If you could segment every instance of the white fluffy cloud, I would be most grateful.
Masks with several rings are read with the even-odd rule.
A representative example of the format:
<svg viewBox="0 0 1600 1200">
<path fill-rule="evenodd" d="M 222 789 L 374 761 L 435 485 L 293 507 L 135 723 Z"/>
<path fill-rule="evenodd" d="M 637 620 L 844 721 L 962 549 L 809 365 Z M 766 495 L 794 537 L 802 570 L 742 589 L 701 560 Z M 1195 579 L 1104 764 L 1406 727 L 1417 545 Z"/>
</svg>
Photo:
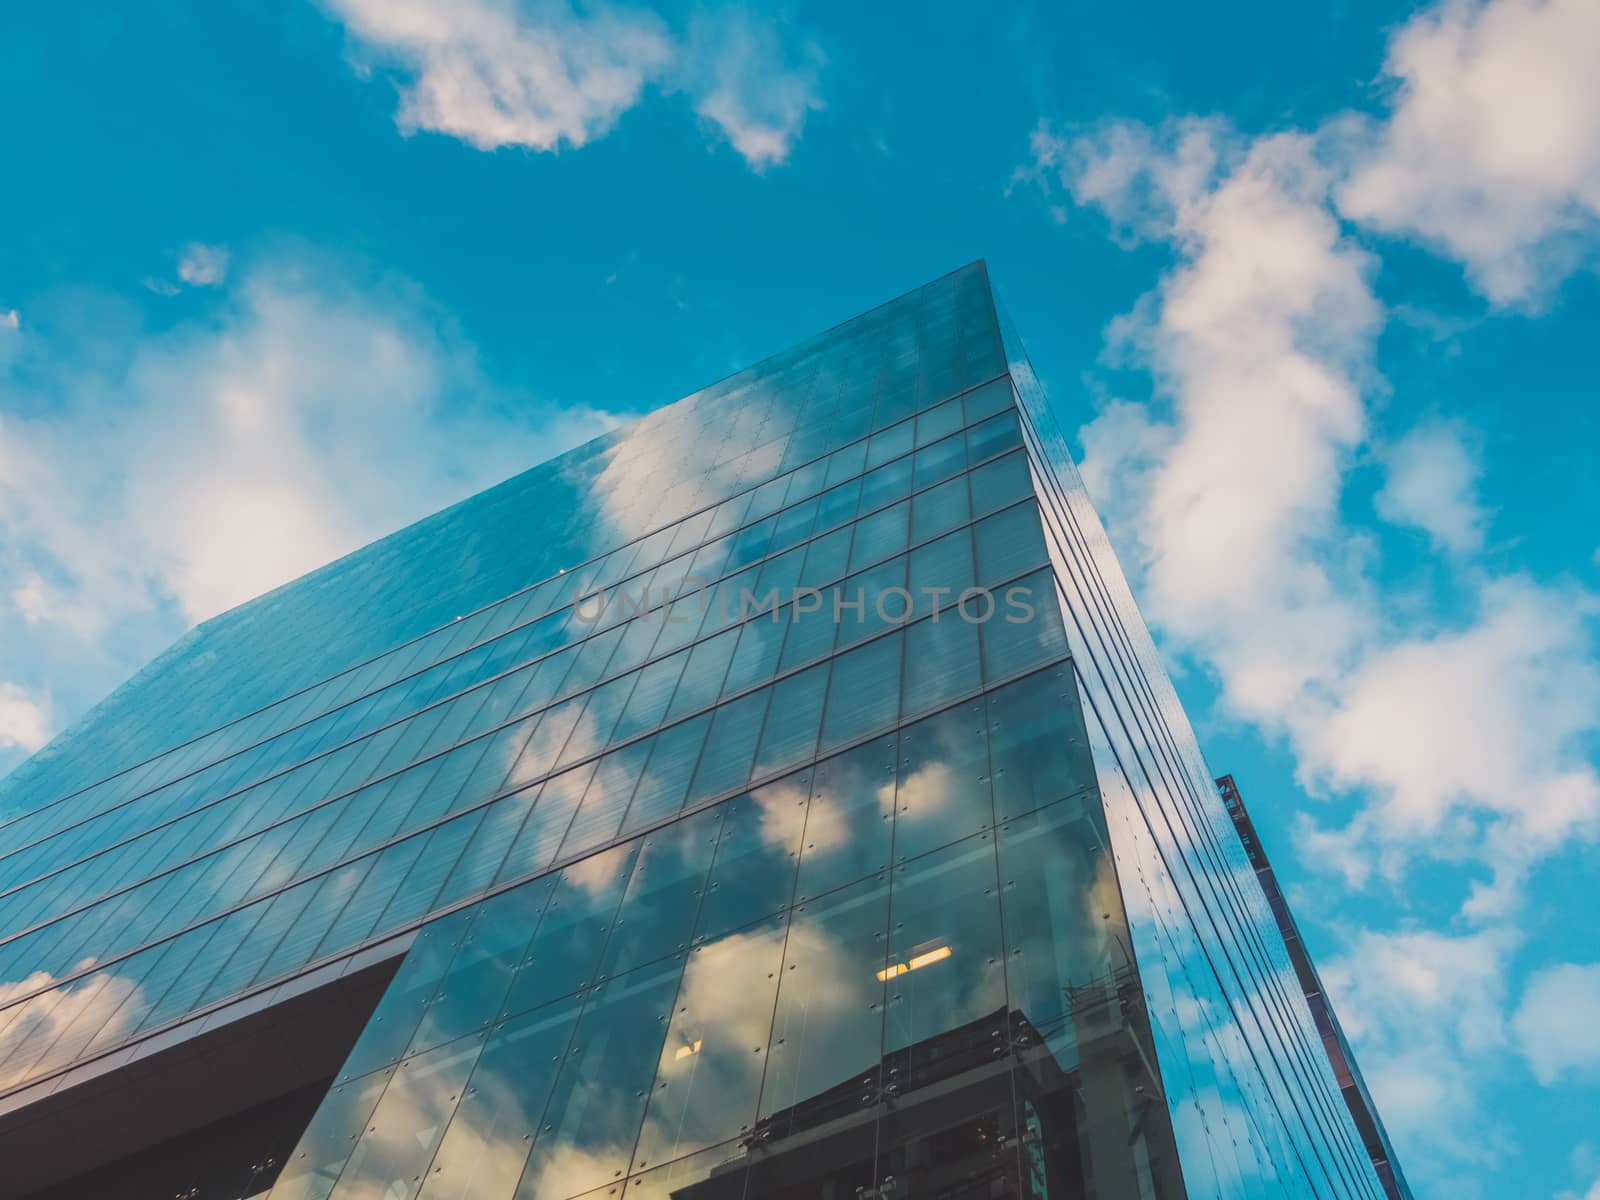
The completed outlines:
<svg viewBox="0 0 1600 1200">
<path fill-rule="evenodd" d="M 404 131 L 428 130 L 454 136 L 484 151 L 511 145 L 543 151 L 582 146 L 606 134 L 651 86 L 688 91 L 695 108 L 757 171 L 785 160 L 800 135 L 807 112 L 818 107 L 814 53 L 797 62 L 783 49 L 770 23 L 760 24 L 737 9 L 701 12 L 682 36 L 648 10 L 601 5 L 575 7 L 565 0 L 327 0 L 362 51 L 395 63 L 412 78 L 402 90 L 397 120 Z"/>
<path fill-rule="evenodd" d="M 1452 0 L 1414 17 L 1391 41 L 1385 70 L 1395 86 L 1392 112 L 1370 130 L 1371 143 L 1338 193 L 1340 208 L 1350 218 L 1387 232 L 1419 238 L 1464 264 L 1478 289 L 1500 305 L 1534 302 L 1591 250 L 1600 222 L 1600 72 L 1595 69 L 1595 47 L 1600 44 L 1600 6 L 1589 0 Z"/>
<path fill-rule="evenodd" d="M 1595 655 L 1593 598 L 1515 578 L 1470 577 L 1477 613 L 1454 622 L 1386 595 L 1372 564 L 1379 545 L 1371 533 L 1347 524 L 1342 507 L 1349 472 L 1369 437 L 1368 396 L 1378 391 L 1371 363 L 1383 314 L 1370 286 L 1373 260 L 1343 229 L 1332 208 L 1337 144 L 1328 138 L 1288 133 L 1247 141 L 1215 122 L 1188 120 L 1154 130 L 1120 122 L 1072 139 L 1037 130 L 1030 174 L 1107 213 L 1122 238 L 1162 238 L 1177 258 L 1154 292 L 1108 331 L 1116 354 L 1150 369 L 1156 404 L 1114 403 L 1081 431 L 1085 476 L 1132 568 L 1146 614 L 1176 650 L 1213 671 L 1226 711 L 1290 742 L 1306 787 L 1363 795 L 1367 807 L 1344 828 L 1324 830 L 1304 822 L 1305 846 L 1354 883 L 1379 870 L 1396 877 L 1410 854 L 1477 855 L 1494 873 L 1467 896 L 1465 914 L 1480 920 L 1503 914 L 1532 863 L 1600 825 L 1600 777 L 1586 756 L 1600 710 L 1600 662 Z M 1459 427 L 1434 421 L 1402 437 L 1382 452 L 1389 474 L 1374 504 L 1390 520 L 1423 527 L 1440 546 L 1463 555 L 1481 543 L 1488 516 L 1475 500 L 1476 468 Z"/>
<path fill-rule="evenodd" d="M 621 114 L 636 104 L 647 82 L 657 78 L 672 57 L 672 45 L 665 26 L 651 14 L 598 7 L 581 14 L 563 1 L 524 8 L 502 0 L 333 0 L 331 6 L 360 44 L 394 58 L 415 76 L 403 91 L 398 119 L 403 129 L 443 132 L 484 150 L 510 145 L 553 151 L 563 145 L 578 147 L 606 133 Z"/>
<path fill-rule="evenodd" d="M 1373 499 L 1378 513 L 1387 522 L 1414 527 L 1426 533 L 1437 547 L 1452 553 L 1465 554 L 1481 550 L 1488 516 L 1477 500 L 1476 490 L 1481 468 L 1459 427 L 1446 422 L 1433 422 L 1411 431 L 1383 451 L 1387 481 Z"/>
<path fill-rule="evenodd" d="M 380 302 L 335 280 L 287 270 L 258 272 L 237 288 L 218 316 L 137 347 L 121 377 L 76 383 L 45 416 L 9 419 L 0 467 L 0 521 L 13 545 L 14 600 L 31 621 L 74 620 L 92 637 L 119 608 L 170 596 L 188 620 L 202 620 L 607 427 L 610 420 L 596 411 L 519 411 L 482 402 L 483 384 L 466 349 L 454 343 L 418 296 Z"/>
<path fill-rule="evenodd" d="M 497 390 L 478 373 L 471 352 L 416 290 L 392 279 L 369 291 L 327 265 L 254 268 L 218 295 L 209 313 L 100 359 L 116 366 L 85 370 L 76 341 L 35 328 L 25 376 L 0 377 L 0 643 L 9 647 L 0 698 L 0 753 L 0 768 L 45 740 L 49 714 L 38 697 L 47 687 L 56 708 L 77 712 L 185 628 L 611 427 L 610 415 L 583 407 L 561 409 Z"/>
<path fill-rule="evenodd" d="M 1358 617 L 1323 540 L 1338 534 L 1336 505 L 1343 466 L 1367 428 L 1360 390 L 1381 313 L 1368 285 L 1369 257 L 1345 238 L 1322 202 L 1328 182 L 1309 138 L 1284 134 L 1244 147 L 1210 124 L 1184 123 L 1161 135 L 1123 124 L 1047 152 L 1047 158 L 1076 199 L 1102 206 L 1134 234 L 1159 233 L 1175 245 L 1181 260 L 1142 307 L 1113 326 L 1112 338 L 1149 367 L 1172 406 L 1171 419 L 1123 405 L 1084 431 L 1086 479 L 1107 481 L 1106 495 L 1123 495 L 1135 506 L 1123 534 L 1136 543 L 1146 612 L 1158 625 L 1218 668 L 1231 707 L 1255 719 L 1277 714 L 1336 669 L 1359 636 Z"/>
<path fill-rule="evenodd" d="M 1536 972 L 1527 983 L 1512 1022 L 1518 1045 L 1539 1081 L 1548 1086 L 1569 1078 L 1579 1080 L 1600 1078 L 1600 992 L 1600 964 L 1584 965 L 1565 963 Z"/>
<path fill-rule="evenodd" d="M 1309 792 L 1343 794 L 1346 817 L 1320 825 L 1302 814 L 1297 848 L 1303 861 L 1358 886 L 1379 875 L 1398 885 L 1423 857 L 1464 865 L 1460 924 L 1449 934 L 1413 927 L 1354 935 L 1348 955 L 1324 971 L 1408 1169 L 1447 1195 L 1475 1195 L 1479 1175 L 1506 1150 L 1479 1093 L 1507 1056 L 1506 981 L 1517 939 L 1506 919 L 1538 861 L 1600 834 L 1598 598 L 1572 585 L 1495 574 L 1478 561 L 1493 515 L 1478 499 L 1477 433 L 1445 415 L 1387 437 L 1373 432 L 1376 349 L 1385 315 L 1372 287 L 1375 263 L 1359 225 L 1413 235 L 1466 263 L 1471 281 L 1495 303 L 1533 304 L 1576 261 L 1594 220 L 1593 89 L 1581 27 L 1600 9 L 1501 0 L 1446 6 L 1416 18 L 1395 37 L 1390 70 L 1404 81 L 1388 123 L 1342 117 L 1315 131 L 1246 138 L 1215 119 L 1181 118 L 1153 127 L 1118 121 L 1064 135 L 1041 124 L 1019 178 L 1106 214 L 1118 243 L 1162 242 L 1174 258 L 1152 292 L 1107 330 L 1109 360 L 1149 371 L 1150 402 L 1113 401 L 1081 432 L 1084 482 L 1099 501 L 1146 613 L 1171 650 L 1213 674 L 1224 712 L 1285 743 Z M 1590 1069 L 1600 1052 L 1568 1029 L 1575 1004 L 1600 1007 L 1589 974 L 1540 975 L 1514 1030 L 1542 1079 Z M 1383 531 L 1349 521 L 1355 468 L 1375 458 L 1385 474 L 1370 502 L 1382 521 L 1423 531 L 1448 568 L 1449 610 L 1428 592 L 1396 589 L 1382 570 Z M 1557 96 L 1569 107 L 1548 129 L 1533 114 Z M 1529 47 L 1562 35 L 1573 38 L 1541 63 Z M 1552 74 L 1525 94 L 1516 65 Z"/>
<path fill-rule="evenodd" d="M 178 277 L 185 283 L 195 287 L 216 286 L 225 281 L 230 255 L 225 247 L 192 242 L 183 250 L 178 263 Z"/>
<path fill-rule="evenodd" d="M 50 736 L 50 722 L 46 704 L 36 701 L 22 688 L 12 683 L 0 682 L 0 750 L 14 748 L 30 754 L 44 745 Z"/>
<path fill-rule="evenodd" d="M 1295 733 L 1303 773 L 1316 785 L 1370 789 L 1377 798 L 1361 829 L 1373 840 L 1422 844 L 1441 835 L 1454 816 L 1488 817 L 1490 830 L 1481 845 L 1494 871 L 1495 886 L 1474 888 L 1464 910 L 1470 917 L 1497 917 L 1512 903 L 1524 871 L 1540 857 L 1563 847 L 1572 836 L 1593 836 L 1600 814 L 1600 776 L 1585 757 L 1585 740 L 1593 735 L 1600 706 L 1600 670 L 1585 602 L 1515 577 L 1484 584 L 1477 618 L 1464 629 L 1396 641 L 1369 655 L 1342 681 L 1336 701 Z"/>
<path fill-rule="evenodd" d="M 16 1005 L 7 1009 L 16 1029 L 27 1029 L 38 1046 L 51 1046 L 60 1038 L 86 1037 L 84 1029 L 101 1030 L 107 1038 L 114 1035 L 129 1013 L 136 1010 L 138 983 L 111 972 L 93 975 L 80 982 L 55 991 L 42 992 L 57 981 L 46 972 L 36 972 L 14 982 L 0 982 L 0 1005 Z M 10 1089 L 25 1080 L 36 1059 L 28 1055 L 21 1064 L 7 1063 L 0 1071 L 0 1089 Z M 71 970 L 80 971 L 93 965 L 93 958 L 77 962 Z"/>
<path fill-rule="evenodd" d="M 1446 935 L 1419 928 L 1386 933 L 1364 932 L 1352 940 L 1345 955 L 1323 964 L 1322 978 L 1347 1034 L 1361 1046 L 1361 1069 L 1392 1138 L 1400 1141 L 1404 1168 L 1429 1180 L 1440 1195 L 1481 1196 L 1476 1169 L 1491 1164 L 1508 1149 L 1498 1137 L 1484 1132 L 1492 1118 L 1477 1100 L 1478 1071 L 1501 1057 L 1507 1040 L 1503 1016 L 1506 968 L 1516 941 L 1501 932 Z"/>
<path fill-rule="evenodd" d="M 703 13 L 690 24 L 686 62 L 696 112 L 714 125 L 755 171 L 784 162 L 800 136 L 808 112 L 822 107 L 817 92 L 817 55 L 810 49 L 797 61 L 792 61 L 770 21 L 759 21 L 742 10 L 731 10 L 715 18 Z"/>
</svg>

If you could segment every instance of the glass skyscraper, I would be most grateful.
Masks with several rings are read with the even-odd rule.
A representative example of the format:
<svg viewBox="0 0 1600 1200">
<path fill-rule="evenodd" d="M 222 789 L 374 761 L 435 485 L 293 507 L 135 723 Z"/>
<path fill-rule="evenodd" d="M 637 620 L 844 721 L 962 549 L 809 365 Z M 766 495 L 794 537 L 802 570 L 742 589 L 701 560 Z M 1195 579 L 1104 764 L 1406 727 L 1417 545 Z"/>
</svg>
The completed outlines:
<svg viewBox="0 0 1600 1200">
<path fill-rule="evenodd" d="M 979 263 L 964 268 L 201 625 L 0 785 L 0 1196 L 494 1200 L 982 1197 L 1384 1197 L 1404 1188 L 1368 1151 L 1249 853 L 1198 749 L 1044 399 Z"/>
</svg>

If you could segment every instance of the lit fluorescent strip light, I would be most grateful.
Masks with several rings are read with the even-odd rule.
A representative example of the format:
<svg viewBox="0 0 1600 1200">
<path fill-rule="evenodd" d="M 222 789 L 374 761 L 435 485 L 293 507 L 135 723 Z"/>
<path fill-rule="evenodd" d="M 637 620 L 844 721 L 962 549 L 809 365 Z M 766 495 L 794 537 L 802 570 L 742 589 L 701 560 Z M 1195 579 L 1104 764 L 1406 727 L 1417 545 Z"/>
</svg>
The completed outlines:
<svg viewBox="0 0 1600 1200">
<path fill-rule="evenodd" d="M 952 956 L 952 950 L 947 944 L 915 956 L 906 963 L 896 963 L 875 973 L 880 982 L 908 973 L 947 959 Z"/>
</svg>

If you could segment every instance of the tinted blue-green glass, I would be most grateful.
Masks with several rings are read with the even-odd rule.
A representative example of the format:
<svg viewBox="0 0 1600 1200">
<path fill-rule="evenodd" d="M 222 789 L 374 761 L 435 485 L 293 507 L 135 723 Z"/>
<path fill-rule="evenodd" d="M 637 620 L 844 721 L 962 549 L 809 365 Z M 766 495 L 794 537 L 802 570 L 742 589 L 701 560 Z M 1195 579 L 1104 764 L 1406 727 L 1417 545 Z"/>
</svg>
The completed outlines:
<svg viewBox="0 0 1600 1200">
<path fill-rule="evenodd" d="M 1007 349 L 985 273 L 976 263 L 205 624 L 0 788 L 0 1092 L 52 1077 L 324 964 L 334 971 L 405 930 L 417 937 L 273 1194 L 462 1197 L 820 1195 L 1375 1196 L 1372 1178 L 1265 908 L 1025 360 Z"/>
</svg>

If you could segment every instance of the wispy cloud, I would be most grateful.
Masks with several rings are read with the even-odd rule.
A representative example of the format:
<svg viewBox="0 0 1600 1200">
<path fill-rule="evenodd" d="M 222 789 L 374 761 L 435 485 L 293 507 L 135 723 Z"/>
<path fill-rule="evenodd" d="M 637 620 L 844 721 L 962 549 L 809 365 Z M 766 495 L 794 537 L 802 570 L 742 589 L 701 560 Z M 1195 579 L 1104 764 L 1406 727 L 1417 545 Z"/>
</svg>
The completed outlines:
<svg viewBox="0 0 1600 1200">
<path fill-rule="evenodd" d="M 1475 854 L 1495 878 L 1474 888 L 1461 910 L 1475 920 L 1497 916 L 1515 901 L 1517 884 L 1533 862 L 1600 827 L 1600 777 L 1587 751 L 1600 726 L 1600 662 L 1595 653 L 1596 598 L 1574 587 L 1494 574 L 1471 562 L 1491 517 L 1477 500 L 1473 431 L 1458 423 L 1426 422 L 1378 450 L 1388 477 L 1372 501 L 1381 517 L 1425 530 L 1440 549 L 1465 560 L 1460 585 L 1475 598 L 1466 620 L 1384 590 L 1375 532 L 1348 523 L 1342 506 L 1350 472 L 1370 438 L 1370 405 L 1382 389 L 1373 364 L 1384 315 L 1370 283 L 1376 260 L 1341 224 L 1334 199 L 1348 168 L 1349 141 L 1336 129 L 1246 139 L 1215 120 L 1187 119 L 1152 128 L 1119 121 L 1069 136 L 1036 129 L 1026 175 L 1106 214 L 1122 240 L 1163 240 L 1176 262 L 1149 296 L 1108 331 L 1113 355 L 1149 369 L 1157 388 L 1155 405 L 1115 403 L 1081 432 L 1086 482 L 1106 503 L 1112 528 L 1133 561 L 1146 610 L 1174 648 L 1215 672 L 1225 710 L 1291 742 L 1307 787 L 1361 793 L 1368 807 L 1337 835 L 1347 876 L 1373 860 L 1397 872 L 1409 854 Z"/>
<path fill-rule="evenodd" d="M 1427 534 L 1436 547 L 1454 554 L 1469 554 L 1481 550 L 1489 515 L 1476 499 L 1481 466 L 1468 443 L 1470 435 L 1456 423 L 1434 422 L 1417 427 L 1382 451 L 1387 480 L 1374 498 L 1376 510 L 1385 521 L 1418 529 Z"/>
<path fill-rule="evenodd" d="M 1600 964 L 1562 963 L 1537 972 L 1528 980 L 1512 1022 L 1518 1045 L 1540 1082 L 1552 1086 L 1566 1080 L 1578 1081 L 1600 1079 L 1600 1024 L 1595 1020 L 1600 1011 Z"/>
<path fill-rule="evenodd" d="M 650 13 L 597 6 L 579 12 L 563 1 L 527 7 L 497 0 L 332 0 L 331 7 L 361 46 L 398 63 L 412 78 L 402 90 L 397 120 L 406 131 L 427 130 L 455 136 L 482 150 L 515 145 L 545 151 L 582 146 L 607 132 L 619 116 L 637 103 L 646 84 L 659 77 L 672 58 L 673 44 L 664 23 Z"/>
<path fill-rule="evenodd" d="M 1476 287 L 1496 304 L 1523 305 L 1539 302 L 1563 276 L 1593 254 L 1600 223 L 1600 73 L 1594 69 L 1594 47 L 1600 43 L 1600 8 L 1590 0 L 1456 0 L 1421 13 L 1404 26 L 1390 43 L 1385 72 L 1394 89 L 1391 112 L 1362 133 L 1369 144 L 1359 151 L 1337 198 L 1346 216 L 1385 232 L 1418 238 L 1465 265 Z"/>
<path fill-rule="evenodd" d="M 34 699 L 20 686 L 6 682 L 0 682 L 0 749 L 14 748 L 30 754 L 44 745 L 50 737 L 50 721 L 47 713 L 48 705 Z"/>
<path fill-rule="evenodd" d="M 647 9 L 602 5 L 573 6 L 564 0 L 328 0 L 329 9 L 344 23 L 361 54 L 395 65 L 407 78 L 396 119 L 404 132 L 423 130 L 450 135 L 484 151 L 512 145 L 545 152 L 580 147 L 606 135 L 622 115 L 640 103 L 648 88 L 687 91 L 696 110 L 756 171 L 785 161 L 801 133 L 807 112 L 819 107 L 816 52 L 805 42 L 793 53 L 778 40 L 774 25 L 732 8 L 699 11 L 681 33 Z"/>
<path fill-rule="evenodd" d="M 1349 958 L 1329 968 L 1330 987 L 1348 1000 L 1358 1043 L 1376 1052 L 1372 1083 L 1414 1174 L 1469 1195 L 1478 1171 L 1503 1151 L 1495 1114 L 1476 1097 L 1506 1055 L 1506 979 L 1518 941 L 1510 917 L 1536 864 L 1600 834 L 1600 774 L 1592 755 L 1600 730 L 1600 600 L 1574 583 L 1495 571 L 1481 554 L 1495 517 L 1479 496 L 1479 433 L 1458 419 L 1434 417 L 1389 436 L 1374 434 L 1374 411 L 1389 389 L 1377 372 L 1377 343 L 1388 316 L 1375 292 L 1377 232 L 1410 236 L 1464 263 L 1469 280 L 1494 304 L 1534 305 L 1594 247 L 1600 97 L 1583 63 L 1593 5 L 1495 0 L 1450 4 L 1416 17 L 1394 36 L 1388 68 L 1401 82 L 1387 118 L 1337 117 L 1316 129 L 1247 137 L 1217 118 L 1181 117 L 1152 126 L 1118 120 L 1064 132 L 1041 123 L 1015 180 L 1043 188 L 1045 202 L 1100 211 L 1119 244 L 1162 243 L 1173 259 L 1152 291 L 1107 330 L 1107 361 L 1145 369 L 1154 385 L 1149 403 L 1114 400 L 1082 431 L 1083 473 L 1133 574 L 1142 605 L 1172 650 L 1214 676 L 1223 712 L 1288 745 L 1307 791 L 1339 800 L 1340 819 L 1299 818 L 1300 860 L 1358 887 L 1386 878 L 1397 887 L 1423 859 L 1451 863 L 1459 897 L 1450 933 L 1416 926 L 1352 934 Z M 1450 585 L 1436 593 L 1398 588 L 1384 569 L 1385 523 L 1423 531 Z M 1384 474 L 1368 498 L 1380 524 L 1353 522 L 1356 469 L 1376 460 Z M 1531 1013 L 1564 1003 L 1588 977 L 1559 976 L 1530 993 Z M 1562 1070 L 1546 1038 L 1535 1065 L 1548 1078 Z"/>
<path fill-rule="evenodd" d="M 1491 1130 L 1493 1117 L 1478 1100 L 1482 1075 L 1503 1060 L 1508 1039 L 1504 1021 L 1505 975 L 1518 940 L 1502 931 L 1445 934 L 1416 927 L 1387 932 L 1362 932 L 1351 939 L 1344 955 L 1324 964 L 1321 974 L 1347 1033 L 1363 1047 L 1362 1070 L 1392 1137 L 1399 1139 L 1406 1171 L 1426 1176 L 1439 1193 L 1462 1197 L 1483 1196 L 1481 1173 L 1511 1151 L 1508 1141 Z"/>
<path fill-rule="evenodd" d="M 0 370 L 5 369 L 19 353 L 21 344 L 21 319 L 17 309 L 2 309 L 0 313 Z"/>
<path fill-rule="evenodd" d="M 225 247 L 200 243 L 191 243 L 184 249 L 179 258 L 177 271 L 179 279 L 190 286 L 205 287 L 220 285 L 226 278 L 230 255 Z"/>
<path fill-rule="evenodd" d="M 100 359 L 117 367 L 85 372 L 73 336 L 35 329 L 28 375 L 10 381 L 0 427 L 0 640 L 20 648 L 9 682 L 34 687 L 47 678 L 87 680 L 79 707 L 184 628 L 609 428 L 610 415 L 581 406 L 565 408 L 499 390 L 479 372 L 471 350 L 415 287 L 399 280 L 357 281 L 330 263 L 308 257 L 254 266 L 219 295 L 208 313 Z M 25 703 L 8 691 L 5 711 L 9 740 L 29 750 L 43 735 Z M 128 622 L 139 621 L 147 636 L 136 650 L 126 646 Z M 34 658 L 37 680 L 23 672 L 22 658 Z"/>
<path fill-rule="evenodd" d="M 685 58 L 686 86 L 694 98 L 695 111 L 713 125 L 755 171 L 784 162 L 800 136 L 808 113 L 822 107 L 817 88 L 821 54 L 807 43 L 794 57 L 779 38 L 771 19 L 761 20 L 742 10 L 732 9 L 719 14 L 701 13 L 690 23 Z"/>
</svg>

